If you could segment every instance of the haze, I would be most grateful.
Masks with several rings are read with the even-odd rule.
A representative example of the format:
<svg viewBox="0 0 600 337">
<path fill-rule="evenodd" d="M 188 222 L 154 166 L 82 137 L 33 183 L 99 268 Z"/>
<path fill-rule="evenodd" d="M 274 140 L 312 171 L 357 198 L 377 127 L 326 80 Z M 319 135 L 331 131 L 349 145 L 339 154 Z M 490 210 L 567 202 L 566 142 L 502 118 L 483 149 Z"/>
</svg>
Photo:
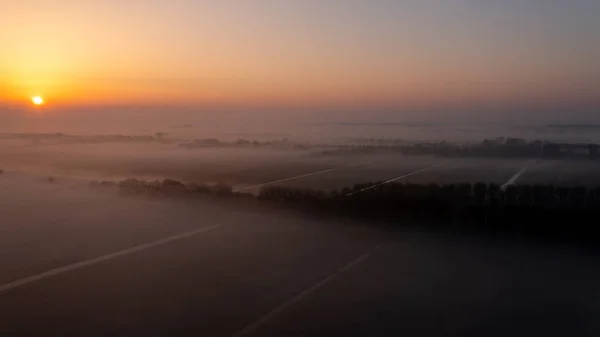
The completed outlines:
<svg viewBox="0 0 600 337">
<path fill-rule="evenodd" d="M 0 336 L 249 336 L 600 336 L 600 233 L 596 229 L 600 203 L 600 0 L 0 0 Z"/>
</svg>

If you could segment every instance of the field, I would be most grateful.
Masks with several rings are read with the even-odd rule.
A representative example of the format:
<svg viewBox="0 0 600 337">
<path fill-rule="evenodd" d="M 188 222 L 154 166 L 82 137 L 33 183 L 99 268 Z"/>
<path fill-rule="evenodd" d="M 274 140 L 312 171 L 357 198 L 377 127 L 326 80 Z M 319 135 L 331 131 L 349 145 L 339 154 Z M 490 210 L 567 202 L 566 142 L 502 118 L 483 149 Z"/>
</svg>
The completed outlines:
<svg viewBox="0 0 600 337">
<path fill-rule="evenodd" d="M 222 182 L 232 185 L 234 189 L 249 192 L 256 192 L 263 186 L 277 185 L 293 187 L 329 190 L 340 189 L 359 183 L 393 180 L 399 182 L 424 184 L 435 183 L 440 184 L 470 182 L 530 184 L 551 184 L 567 186 L 582 185 L 591 186 L 600 184 L 600 162 L 586 160 L 574 161 L 450 158 L 422 156 L 405 156 L 398 154 L 359 154 L 336 156 L 322 156 L 317 151 L 303 150 L 226 149 L 205 148 L 201 149 L 182 149 L 170 144 L 107 144 L 33 145 L 23 141 L 0 141 L 0 169 L 61 177 L 78 177 L 88 179 L 118 180 L 128 178 L 159 179 L 172 178 L 188 182 L 211 183 Z"/>
<path fill-rule="evenodd" d="M 244 191 L 255 192 L 263 186 L 274 185 L 331 190 L 349 187 L 357 183 L 384 181 L 397 178 L 397 182 L 426 184 L 433 183 L 443 184 L 447 183 L 478 182 L 505 184 L 521 170 L 526 169 L 513 183 L 520 184 L 591 185 L 600 184 L 600 163 L 592 161 L 539 161 L 531 160 L 447 158 L 390 154 L 331 156 L 322 156 L 310 151 L 249 149 L 181 149 L 169 144 L 115 144 L 38 146 L 22 143 L 5 141 L 0 148 L 2 169 L 60 176 L 73 176 L 94 179 L 121 179 L 129 177 L 152 179 L 174 178 L 189 182 L 224 182 Z"/>
<path fill-rule="evenodd" d="M 421 156 L 379 155 L 324 156 L 312 151 L 240 149 L 183 149 L 167 144 L 40 145 L 14 141 L 0 141 L 0 237 L 0 310 L 6 318 L 0 322 L 0 336 L 133 336 L 195 335 L 208 336 L 302 336 L 310 335 L 347 336 L 427 335 L 503 336 L 508 335 L 598 335 L 598 300 L 592 296 L 599 281 L 598 254 L 573 247 L 526 244 L 405 229 L 392 231 L 377 226 L 366 226 L 357 219 L 321 217 L 263 205 L 237 203 L 218 198 L 199 198 L 187 203 L 179 199 L 134 198 L 87 186 L 91 180 L 118 180 L 129 177 L 149 179 L 175 178 L 188 182 L 226 182 L 245 192 L 258 192 L 262 186 L 279 185 L 332 190 L 370 181 L 390 181 L 417 183 L 488 182 L 598 184 L 595 162 L 545 162 L 486 159 L 448 159 Z M 438 324 L 431 324 L 433 314 Z"/>
<path fill-rule="evenodd" d="M 358 224 L 354 221 L 325 219 L 274 209 L 270 211 L 205 200 L 189 203 L 178 201 L 122 197 L 87 188 L 79 179 L 63 177 L 50 185 L 42 175 L 8 172 L 0 176 L 0 290 L 0 336 L 157 336 L 180 335 L 211 336 L 362 336 L 417 335 L 506 336 L 542 334 L 546 336 L 598 335 L 598 300 L 592 295 L 598 290 L 600 255 L 566 247 L 527 245 L 408 231 L 392 231 Z M 365 174 L 396 175 L 396 170 L 377 170 L 377 166 L 356 173 Z M 328 180 L 317 175 L 306 178 L 314 183 Z"/>
</svg>

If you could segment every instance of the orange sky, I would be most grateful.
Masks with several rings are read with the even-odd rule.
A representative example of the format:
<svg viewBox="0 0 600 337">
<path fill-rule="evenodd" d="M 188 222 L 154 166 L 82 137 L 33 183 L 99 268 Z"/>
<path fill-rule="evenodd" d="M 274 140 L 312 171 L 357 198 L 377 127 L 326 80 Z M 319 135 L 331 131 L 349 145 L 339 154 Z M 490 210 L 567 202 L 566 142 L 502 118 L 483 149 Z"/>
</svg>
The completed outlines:
<svg viewBox="0 0 600 337">
<path fill-rule="evenodd" d="M 0 4 L 0 31 L 9 33 L 0 35 L 0 100 L 23 103 L 36 94 L 45 97 L 49 105 L 178 104 L 184 105 L 207 104 L 242 107 L 246 105 L 301 106 L 403 106 L 521 101 L 544 102 L 563 97 L 567 100 L 588 100 L 600 93 L 599 41 L 592 29 L 597 26 L 582 0 L 579 13 L 576 0 L 567 13 L 564 8 L 552 8 L 542 2 L 532 6 L 508 5 L 491 8 L 474 4 L 460 6 L 419 1 L 394 2 L 379 0 L 370 2 L 309 0 L 305 3 L 284 5 L 276 1 L 224 2 L 176 0 L 171 2 L 134 0 L 125 2 L 84 0 L 78 1 L 22 0 Z"/>
</svg>

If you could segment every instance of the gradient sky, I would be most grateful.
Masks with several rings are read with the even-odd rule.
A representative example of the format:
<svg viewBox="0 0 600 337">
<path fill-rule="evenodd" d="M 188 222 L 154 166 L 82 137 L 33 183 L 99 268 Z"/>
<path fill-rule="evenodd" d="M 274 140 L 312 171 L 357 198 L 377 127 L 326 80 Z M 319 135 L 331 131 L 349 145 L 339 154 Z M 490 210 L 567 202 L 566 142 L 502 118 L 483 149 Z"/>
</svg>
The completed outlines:
<svg viewBox="0 0 600 337">
<path fill-rule="evenodd" d="M 536 107 L 581 107 L 587 111 L 600 107 L 600 0 L 305 0 L 301 1 L 271 0 L 126 0 L 0 0 L 0 99 L 6 104 L 27 101 L 32 95 L 43 95 L 53 105 L 125 105 L 129 104 L 242 107 L 267 107 L 378 108 L 531 106 Z"/>
</svg>

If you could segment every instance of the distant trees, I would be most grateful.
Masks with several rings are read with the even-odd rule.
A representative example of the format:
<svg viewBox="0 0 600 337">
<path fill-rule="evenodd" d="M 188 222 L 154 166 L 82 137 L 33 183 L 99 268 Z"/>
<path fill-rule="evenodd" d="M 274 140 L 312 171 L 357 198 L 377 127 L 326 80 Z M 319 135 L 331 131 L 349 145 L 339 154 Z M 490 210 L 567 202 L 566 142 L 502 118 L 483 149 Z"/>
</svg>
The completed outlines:
<svg viewBox="0 0 600 337">
<path fill-rule="evenodd" d="M 242 138 L 238 138 L 234 143 L 235 145 L 244 146 L 251 145 L 251 142 L 248 140 Z"/>
<path fill-rule="evenodd" d="M 108 188 L 117 186 L 117 183 L 116 183 L 112 181 L 99 181 L 101 182 L 95 181 L 90 182 L 90 184 L 91 188 Z"/>
<path fill-rule="evenodd" d="M 567 159 L 599 159 L 600 145 L 596 144 L 567 144 L 546 142 L 541 140 L 536 140 L 529 142 L 524 139 L 502 137 L 495 139 L 486 139 L 482 142 L 477 144 L 458 144 L 445 141 L 437 142 L 425 142 L 421 143 L 396 141 L 383 139 L 367 139 L 351 145 L 345 144 L 332 145 L 328 144 L 319 144 L 314 146 L 328 149 L 321 152 L 322 155 L 338 155 L 385 152 L 390 153 L 400 153 L 406 155 L 431 155 L 447 157 L 499 158 L 544 158 Z"/>
<path fill-rule="evenodd" d="M 155 138 L 158 140 L 164 140 L 162 139 L 168 135 L 169 134 L 161 132 L 156 132 L 155 134 Z"/>
<path fill-rule="evenodd" d="M 95 188 L 108 187 L 117 187 L 121 194 L 126 195 L 160 196 L 181 197 L 205 194 L 226 197 L 233 196 L 234 194 L 232 186 L 222 183 L 218 183 L 214 185 L 199 184 L 195 183 L 187 184 L 177 180 L 171 179 L 149 181 L 130 178 L 117 183 L 105 181 L 99 182 L 92 182 L 90 185 Z"/>
<path fill-rule="evenodd" d="M 209 147 L 218 147 L 222 145 L 223 145 L 218 139 L 212 138 L 207 138 L 205 139 L 197 139 L 190 142 L 184 143 L 179 145 L 179 147 L 188 148 Z"/>
<path fill-rule="evenodd" d="M 215 195 L 220 196 L 226 197 L 233 196 L 233 190 L 232 186 L 224 183 L 217 183 L 217 184 L 211 187 L 210 192 Z"/>
</svg>

